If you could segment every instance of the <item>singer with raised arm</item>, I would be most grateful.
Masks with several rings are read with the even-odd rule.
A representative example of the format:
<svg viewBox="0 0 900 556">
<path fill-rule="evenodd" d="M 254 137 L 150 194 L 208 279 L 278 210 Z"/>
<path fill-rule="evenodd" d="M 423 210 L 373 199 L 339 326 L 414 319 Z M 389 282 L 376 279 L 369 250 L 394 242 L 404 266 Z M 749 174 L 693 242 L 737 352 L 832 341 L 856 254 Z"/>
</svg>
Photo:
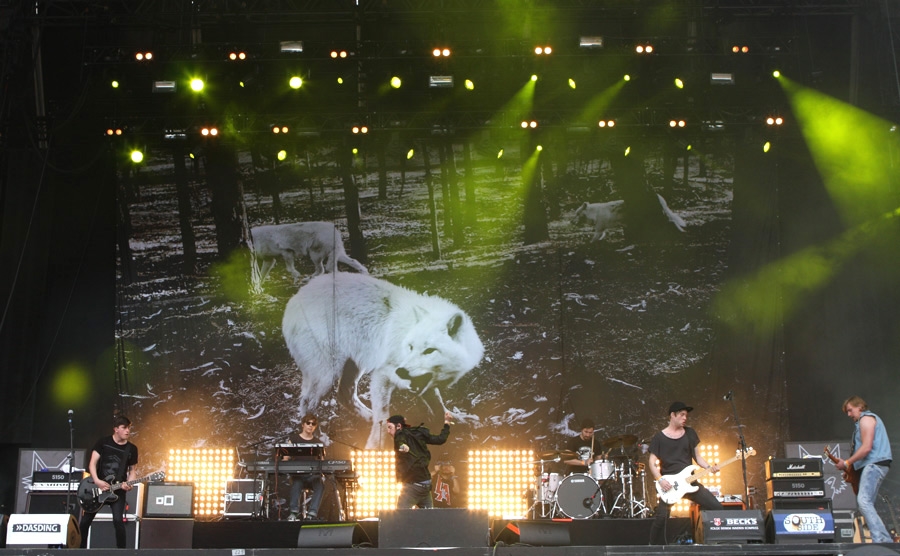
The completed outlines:
<svg viewBox="0 0 900 556">
<path fill-rule="evenodd" d="M 396 461 L 396 478 L 402 485 L 397 504 L 397 509 L 408 509 L 413 507 L 433 509 L 432 486 L 430 467 L 431 454 L 427 447 L 428 444 L 437 445 L 444 444 L 448 438 L 453 415 L 446 411 L 442 430 L 438 435 L 434 435 L 424 426 L 409 426 L 402 415 L 394 415 L 389 418 L 386 427 L 388 432 L 393 438 Z"/>
<path fill-rule="evenodd" d="M 91 452 L 88 468 L 93 485 L 102 492 L 108 493 L 113 485 L 125 492 L 134 487 L 127 482 L 136 480 L 135 467 L 138 462 L 138 447 L 129 441 L 132 423 L 125 415 L 116 415 L 113 420 L 113 435 L 103 437 L 97 441 Z M 125 520 L 126 496 L 122 493 L 109 504 L 113 518 L 112 523 L 114 528 L 117 548 L 124 549 L 127 543 Z M 96 512 L 84 511 L 80 522 L 81 548 L 87 548 L 88 533 Z"/>
<path fill-rule="evenodd" d="M 869 410 L 867 403 L 860 396 L 851 396 L 842 404 L 842 410 L 854 423 L 854 430 L 852 438 L 851 455 L 844 460 L 839 460 L 835 466 L 842 471 L 852 469 L 859 473 L 857 499 L 858 510 L 863 517 L 870 532 L 873 543 L 885 543 L 894 542 L 892 537 L 885 526 L 875 507 L 875 502 L 880 487 L 889 470 L 892 459 L 891 445 L 883 422 L 879 416 Z"/>
<path fill-rule="evenodd" d="M 660 497 L 651 531 L 650 544 L 659 545 L 666 544 L 666 526 L 671 507 L 681 496 L 681 492 L 674 492 L 673 489 L 681 490 L 681 482 L 674 477 L 685 471 L 690 474 L 694 460 L 701 468 L 718 473 L 718 468 L 708 463 L 700 454 L 698 448 L 700 440 L 695 429 L 685 426 L 689 413 L 693 408 L 681 402 L 673 402 L 668 409 L 668 425 L 654 435 L 649 446 L 649 468 L 654 477 Z M 694 483 L 691 489 L 697 486 L 696 490 L 685 489 L 683 496 L 698 504 L 702 510 L 721 510 L 724 506 L 702 484 Z M 668 504 L 664 499 L 665 493 L 669 493 L 668 500 Z"/>
<path fill-rule="evenodd" d="M 324 491 L 324 475 L 318 472 L 293 474 L 291 476 L 290 507 L 289 521 L 296 521 L 301 517 L 300 499 L 301 491 L 305 488 L 312 489 L 312 496 L 303 518 L 310 521 L 318 520 L 318 514 Z M 315 434 L 318 424 L 317 418 L 309 413 L 302 418 L 300 433 L 293 433 L 288 440 L 302 451 L 290 456 L 283 456 L 283 460 L 296 459 L 323 459 L 324 455 L 321 447 L 321 443 Z"/>
</svg>

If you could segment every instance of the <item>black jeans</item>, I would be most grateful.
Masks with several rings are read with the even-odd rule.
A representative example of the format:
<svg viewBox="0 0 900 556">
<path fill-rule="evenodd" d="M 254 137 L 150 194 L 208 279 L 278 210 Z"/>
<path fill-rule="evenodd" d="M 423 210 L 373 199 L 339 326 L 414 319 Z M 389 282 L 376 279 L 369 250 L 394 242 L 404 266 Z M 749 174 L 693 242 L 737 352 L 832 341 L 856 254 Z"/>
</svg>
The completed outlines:
<svg viewBox="0 0 900 556">
<path fill-rule="evenodd" d="M 122 549 L 126 548 L 127 539 L 126 534 L 126 528 L 124 518 L 126 503 L 126 491 L 120 490 L 118 494 L 118 499 L 110 505 L 113 519 L 112 523 L 115 529 L 116 544 L 118 548 Z M 96 514 L 85 512 L 82 516 L 80 522 L 81 544 L 81 548 L 87 548 L 88 532 Z"/>
<path fill-rule="evenodd" d="M 663 545 L 667 544 L 666 535 L 666 523 L 670 513 L 671 506 L 659 499 L 654 521 L 651 528 L 650 539 L 650 544 L 655 545 Z M 684 495 L 684 497 L 698 504 L 702 510 L 722 510 L 723 506 L 706 488 L 698 483 L 699 489 L 695 492 Z"/>
</svg>

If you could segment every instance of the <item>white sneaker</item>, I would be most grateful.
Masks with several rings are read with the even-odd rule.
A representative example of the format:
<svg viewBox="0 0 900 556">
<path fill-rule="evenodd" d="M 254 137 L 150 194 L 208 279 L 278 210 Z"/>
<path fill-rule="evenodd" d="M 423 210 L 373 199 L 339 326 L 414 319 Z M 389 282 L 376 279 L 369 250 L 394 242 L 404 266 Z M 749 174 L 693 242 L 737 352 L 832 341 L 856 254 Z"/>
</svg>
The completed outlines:
<svg viewBox="0 0 900 556">
<path fill-rule="evenodd" d="M 287 519 L 289 521 L 297 521 L 298 519 L 298 513 L 294 512 L 291 512 Z"/>
</svg>

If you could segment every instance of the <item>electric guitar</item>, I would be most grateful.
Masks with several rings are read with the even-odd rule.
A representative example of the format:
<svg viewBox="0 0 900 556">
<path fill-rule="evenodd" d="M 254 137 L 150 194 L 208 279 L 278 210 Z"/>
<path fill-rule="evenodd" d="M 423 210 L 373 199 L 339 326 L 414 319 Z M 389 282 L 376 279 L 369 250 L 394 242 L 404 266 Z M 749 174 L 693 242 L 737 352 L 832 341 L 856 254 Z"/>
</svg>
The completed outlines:
<svg viewBox="0 0 900 556">
<path fill-rule="evenodd" d="M 96 485 L 92 477 L 89 476 L 82 480 L 78 488 L 77 496 L 81 507 L 84 512 L 91 513 L 95 513 L 105 504 L 111 504 L 117 500 L 118 496 L 114 492 L 123 488 L 124 486 L 147 482 L 162 481 L 165 477 L 165 473 L 161 470 L 150 475 L 127 482 L 112 483 L 116 476 L 110 475 L 104 480 L 110 484 L 110 489 L 107 491 L 102 491 Z"/>
<path fill-rule="evenodd" d="M 707 469 L 701 469 L 695 465 L 690 465 L 677 474 L 662 476 L 659 481 L 656 481 L 656 488 L 660 499 L 665 503 L 670 505 L 675 503 L 685 495 L 697 491 L 700 487 L 692 483 L 712 473 Z M 742 454 L 741 450 L 737 450 L 735 456 L 717 465 L 720 469 L 742 458 Z M 663 492 L 660 481 L 665 478 L 672 486 L 668 491 Z M 752 447 L 748 447 L 745 452 L 746 457 L 754 456 L 756 453 Z"/>
<path fill-rule="evenodd" d="M 860 476 L 860 472 L 851 466 L 847 467 L 847 469 L 842 471 L 842 477 L 845 482 L 851 485 L 854 495 L 858 494 Z M 826 446 L 823 453 L 836 465 L 841 459 L 832 454 L 829 446 Z"/>
</svg>

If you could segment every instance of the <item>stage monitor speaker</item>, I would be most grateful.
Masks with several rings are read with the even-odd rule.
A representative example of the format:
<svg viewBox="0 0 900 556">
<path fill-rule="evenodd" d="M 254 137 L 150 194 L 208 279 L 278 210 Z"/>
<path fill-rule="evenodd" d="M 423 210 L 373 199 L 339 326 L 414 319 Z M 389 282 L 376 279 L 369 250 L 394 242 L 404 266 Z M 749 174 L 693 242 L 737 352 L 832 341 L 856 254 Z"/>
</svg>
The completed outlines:
<svg viewBox="0 0 900 556">
<path fill-rule="evenodd" d="M 487 510 L 445 509 L 422 510 L 418 508 L 382 512 L 379 517 L 378 548 L 462 547 L 489 547 L 490 531 L 490 524 Z"/>
<path fill-rule="evenodd" d="M 194 518 L 143 518 L 141 524 L 139 546 L 142 549 L 193 549 Z"/>
<path fill-rule="evenodd" d="M 148 483 L 146 489 L 143 517 L 152 517 L 193 518 L 194 485 L 190 483 Z"/>
<path fill-rule="evenodd" d="M 357 523 L 332 523 L 310 524 L 303 523 L 299 532 L 297 544 L 297 548 L 349 548 L 367 543 L 371 544 L 366 534 Z"/>
<path fill-rule="evenodd" d="M 79 548 L 81 540 L 77 523 L 73 515 L 61 513 L 63 514 L 14 514 L 9 516 L 7 529 L 6 548 Z"/>
<path fill-rule="evenodd" d="M 247 517 L 259 515 L 262 510 L 264 496 L 263 487 L 263 481 L 258 479 L 227 479 L 224 500 L 224 517 Z"/>
<path fill-rule="evenodd" d="M 104 548 L 113 549 L 117 548 L 114 524 L 111 518 L 102 519 L 98 517 L 92 523 L 87 533 L 87 549 L 93 549 Z M 125 524 L 126 530 L 126 548 L 139 549 L 139 530 L 142 522 L 135 520 L 126 520 Z"/>
<path fill-rule="evenodd" d="M 807 543 L 826 543 L 833 542 L 835 537 L 834 519 L 831 510 L 781 510 L 777 509 L 770 512 L 767 518 L 767 532 L 768 540 L 776 544 Z"/>
<path fill-rule="evenodd" d="M 765 541 L 764 519 L 761 510 L 701 510 L 695 538 L 700 544 L 742 543 L 761 543 Z"/>
<path fill-rule="evenodd" d="M 571 546 L 571 536 L 568 522 L 542 521 L 511 521 L 496 535 L 495 543 L 514 544 L 523 544 L 535 546 Z"/>
</svg>

